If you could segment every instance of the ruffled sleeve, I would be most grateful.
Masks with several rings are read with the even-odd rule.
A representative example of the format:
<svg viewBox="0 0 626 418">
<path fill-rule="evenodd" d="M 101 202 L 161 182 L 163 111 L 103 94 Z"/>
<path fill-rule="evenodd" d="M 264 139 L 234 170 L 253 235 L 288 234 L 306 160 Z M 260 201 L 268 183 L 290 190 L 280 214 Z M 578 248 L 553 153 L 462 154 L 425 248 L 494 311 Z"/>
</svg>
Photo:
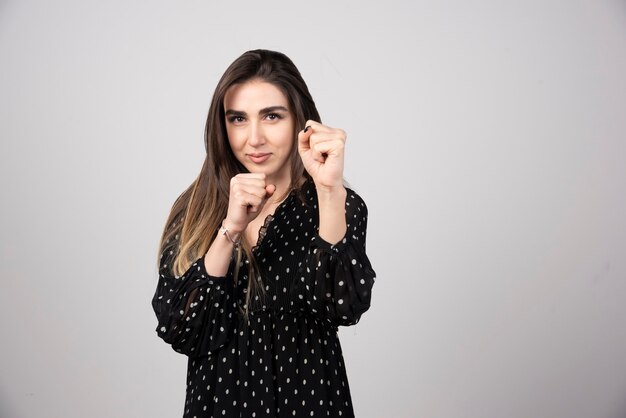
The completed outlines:
<svg viewBox="0 0 626 418">
<path fill-rule="evenodd" d="M 368 211 L 365 203 L 360 196 L 348 188 L 346 207 L 347 232 L 343 239 L 333 246 L 317 233 L 313 236 L 309 245 L 306 261 L 300 269 L 300 279 L 295 287 L 295 298 L 302 310 L 306 310 L 337 325 L 349 326 L 358 323 L 362 314 L 368 310 L 370 306 L 372 288 L 375 281 L 375 273 L 366 254 L 366 232 Z"/>
<path fill-rule="evenodd" d="M 206 271 L 203 257 L 197 259 L 181 277 L 173 277 L 166 262 L 170 259 L 164 253 L 161 257 L 158 284 L 152 302 L 158 321 L 156 333 L 177 352 L 193 357 L 206 355 L 223 347 L 230 339 L 235 330 L 236 308 L 233 286 L 232 263 L 226 276 L 220 277 L 210 276 Z M 171 256 L 172 251 L 165 251 Z"/>
</svg>

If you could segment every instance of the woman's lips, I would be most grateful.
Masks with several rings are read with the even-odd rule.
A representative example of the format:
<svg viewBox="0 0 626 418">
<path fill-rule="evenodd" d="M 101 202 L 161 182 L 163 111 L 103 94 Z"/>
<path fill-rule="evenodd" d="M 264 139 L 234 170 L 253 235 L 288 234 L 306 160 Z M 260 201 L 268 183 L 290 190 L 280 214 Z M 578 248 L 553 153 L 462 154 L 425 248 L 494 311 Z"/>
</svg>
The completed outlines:
<svg viewBox="0 0 626 418">
<path fill-rule="evenodd" d="M 248 157 L 255 163 L 260 164 L 258 163 L 262 163 L 265 161 L 269 158 L 271 154 L 269 153 L 259 153 L 257 154 L 248 154 Z"/>
</svg>

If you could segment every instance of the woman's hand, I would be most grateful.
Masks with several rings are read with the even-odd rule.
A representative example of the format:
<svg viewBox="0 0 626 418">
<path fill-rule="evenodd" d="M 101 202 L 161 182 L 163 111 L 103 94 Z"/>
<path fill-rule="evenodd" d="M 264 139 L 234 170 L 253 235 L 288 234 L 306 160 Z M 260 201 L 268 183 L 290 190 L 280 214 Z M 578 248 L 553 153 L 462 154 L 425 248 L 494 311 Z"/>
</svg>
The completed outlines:
<svg viewBox="0 0 626 418">
<path fill-rule="evenodd" d="M 308 129 L 300 131 L 298 135 L 298 150 L 306 170 L 310 174 L 314 181 L 318 190 L 322 189 L 329 191 L 335 190 L 343 187 L 344 147 L 347 135 L 345 131 L 329 127 L 315 121 L 309 120 L 305 125 Z"/>
<path fill-rule="evenodd" d="M 242 233 L 250 222 L 256 218 L 269 198 L 272 196 L 276 189 L 275 185 L 272 184 L 266 185 L 266 173 L 241 173 L 231 178 L 228 210 L 224 225 L 231 233 Z"/>
</svg>

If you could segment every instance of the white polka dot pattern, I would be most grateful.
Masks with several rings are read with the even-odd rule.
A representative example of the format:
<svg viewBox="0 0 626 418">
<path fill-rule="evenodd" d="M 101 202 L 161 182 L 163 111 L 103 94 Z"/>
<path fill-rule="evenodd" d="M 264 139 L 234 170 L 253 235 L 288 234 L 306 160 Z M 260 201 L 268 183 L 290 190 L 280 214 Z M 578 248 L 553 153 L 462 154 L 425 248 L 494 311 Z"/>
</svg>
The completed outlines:
<svg viewBox="0 0 626 418">
<path fill-rule="evenodd" d="M 319 237 L 317 197 L 314 185 L 309 179 L 302 188 L 300 194 L 294 191 L 265 221 L 253 252 L 262 274 L 265 296 L 251 301 L 249 318 L 245 321 L 238 309 L 244 306 L 248 282 L 247 268 L 240 269 L 240 277 L 233 278 L 235 258 L 231 260 L 228 272 L 224 277 L 214 277 L 207 274 L 202 257 L 195 261 L 184 275 L 178 278 L 171 276 L 167 265 L 174 253 L 166 250 L 161 259 L 159 281 L 152 303 L 158 319 L 157 334 L 179 352 L 188 356 L 187 388 L 184 417 L 354 417 L 347 375 L 337 331 L 338 325 L 354 325 L 369 307 L 375 276 L 365 251 L 367 208 L 363 200 L 352 189 L 347 189 L 346 208 L 347 231 L 345 237 L 334 246 Z M 250 262 L 244 258 L 242 266 Z"/>
</svg>

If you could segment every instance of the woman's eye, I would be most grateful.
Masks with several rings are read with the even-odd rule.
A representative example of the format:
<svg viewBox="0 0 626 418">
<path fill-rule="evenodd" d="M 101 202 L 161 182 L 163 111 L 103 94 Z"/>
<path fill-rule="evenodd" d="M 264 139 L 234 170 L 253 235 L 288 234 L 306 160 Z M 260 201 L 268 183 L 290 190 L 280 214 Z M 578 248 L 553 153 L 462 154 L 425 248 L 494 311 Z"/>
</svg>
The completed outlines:
<svg viewBox="0 0 626 418">
<path fill-rule="evenodd" d="M 231 116 L 229 119 L 230 122 L 232 123 L 239 122 L 243 122 L 244 118 L 241 116 Z"/>
<path fill-rule="evenodd" d="M 276 120 L 281 119 L 281 116 L 279 114 L 273 113 L 271 113 L 267 115 L 267 118 L 270 120 Z"/>
</svg>

